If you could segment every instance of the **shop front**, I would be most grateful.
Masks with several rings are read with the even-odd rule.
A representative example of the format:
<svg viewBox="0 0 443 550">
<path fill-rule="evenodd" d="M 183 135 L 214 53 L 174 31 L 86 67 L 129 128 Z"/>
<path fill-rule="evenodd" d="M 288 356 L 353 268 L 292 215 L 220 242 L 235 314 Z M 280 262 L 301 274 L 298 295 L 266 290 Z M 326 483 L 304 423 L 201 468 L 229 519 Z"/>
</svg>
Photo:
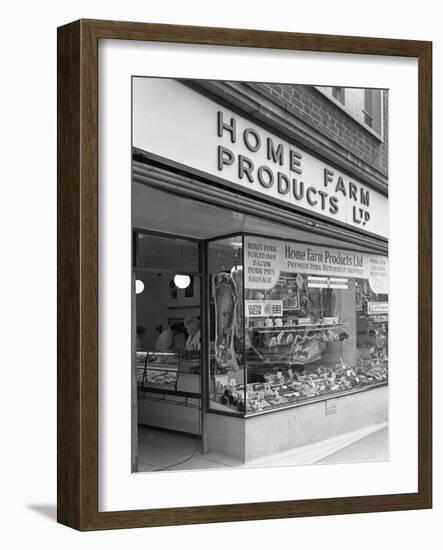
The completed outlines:
<svg viewBox="0 0 443 550">
<path fill-rule="evenodd" d="M 203 453 L 217 453 L 244 463 L 388 422 L 388 259 L 387 196 L 337 166 L 324 161 L 320 153 L 300 148 L 295 140 L 253 120 L 177 81 L 141 78 L 133 81 L 133 94 L 138 116 L 134 116 L 132 206 L 134 303 L 133 324 L 137 386 L 137 423 L 201 438 Z"/>
</svg>

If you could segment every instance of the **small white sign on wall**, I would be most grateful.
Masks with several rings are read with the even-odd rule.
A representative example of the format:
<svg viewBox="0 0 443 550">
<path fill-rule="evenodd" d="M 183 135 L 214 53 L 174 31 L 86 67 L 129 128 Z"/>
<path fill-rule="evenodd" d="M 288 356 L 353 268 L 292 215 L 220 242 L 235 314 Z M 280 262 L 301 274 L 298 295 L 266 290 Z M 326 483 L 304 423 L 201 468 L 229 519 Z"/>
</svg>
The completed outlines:
<svg viewBox="0 0 443 550">
<path fill-rule="evenodd" d="M 336 414 L 337 410 L 337 406 L 336 399 L 327 399 L 325 402 L 325 414 L 328 415 Z"/>
</svg>

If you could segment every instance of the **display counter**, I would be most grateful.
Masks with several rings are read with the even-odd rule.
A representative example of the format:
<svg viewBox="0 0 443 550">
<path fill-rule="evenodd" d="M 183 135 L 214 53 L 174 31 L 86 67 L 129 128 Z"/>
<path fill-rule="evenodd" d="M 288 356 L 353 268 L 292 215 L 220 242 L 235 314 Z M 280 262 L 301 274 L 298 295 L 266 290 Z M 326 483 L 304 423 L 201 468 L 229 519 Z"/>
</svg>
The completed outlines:
<svg viewBox="0 0 443 550">
<path fill-rule="evenodd" d="M 201 435 L 201 400 L 200 377 L 200 352 L 178 352 L 137 352 L 138 409 L 138 420 L 139 424 L 197 435 Z"/>
<path fill-rule="evenodd" d="M 305 367 L 298 371 L 280 361 L 275 366 L 268 362 L 250 364 L 247 375 L 246 394 L 247 399 L 246 410 L 243 416 L 251 416 L 273 410 L 285 408 L 305 403 L 318 398 L 332 397 L 348 392 L 365 389 L 388 383 L 388 361 L 385 354 L 374 350 L 358 360 L 356 367 L 350 367 L 342 361 L 333 366 L 319 365 L 317 361 L 315 366 Z M 231 412 L 241 412 L 242 395 L 244 391 L 244 384 L 236 382 L 246 375 L 241 371 L 215 376 L 212 385 L 212 408 L 220 411 Z"/>
</svg>

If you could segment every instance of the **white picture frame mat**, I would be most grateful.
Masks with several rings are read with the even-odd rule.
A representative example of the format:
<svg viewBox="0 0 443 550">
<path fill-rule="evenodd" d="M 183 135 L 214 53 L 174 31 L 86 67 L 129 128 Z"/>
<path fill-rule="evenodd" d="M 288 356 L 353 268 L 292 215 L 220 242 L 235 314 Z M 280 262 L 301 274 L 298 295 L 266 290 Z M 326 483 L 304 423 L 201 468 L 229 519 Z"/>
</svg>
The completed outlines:
<svg viewBox="0 0 443 550">
<path fill-rule="evenodd" d="M 113 40 L 100 40 L 99 45 L 99 511 L 126 510 L 337 497 L 417 492 L 417 456 L 418 255 L 417 178 L 418 156 L 418 116 L 417 59 L 396 57 L 319 53 Z M 229 80 L 279 82 L 336 86 L 380 87 L 389 89 L 390 297 L 390 380 L 389 387 L 390 461 L 364 464 L 347 464 L 195 471 L 179 471 L 131 474 L 131 97 L 131 79 L 133 75 Z"/>
</svg>

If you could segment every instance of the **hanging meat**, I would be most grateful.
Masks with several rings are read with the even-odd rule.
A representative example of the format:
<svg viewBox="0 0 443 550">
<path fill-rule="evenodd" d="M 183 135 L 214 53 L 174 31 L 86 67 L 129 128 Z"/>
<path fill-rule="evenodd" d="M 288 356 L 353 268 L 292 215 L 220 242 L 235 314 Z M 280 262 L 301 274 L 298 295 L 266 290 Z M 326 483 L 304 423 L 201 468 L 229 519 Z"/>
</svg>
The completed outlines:
<svg viewBox="0 0 443 550">
<path fill-rule="evenodd" d="M 236 330 L 237 304 L 238 302 L 237 289 L 234 279 L 230 273 L 222 272 L 213 277 L 213 293 L 215 305 L 215 354 L 216 360 L 220 366 L 233 370 L 239 370 L 234 347 L 234 339 Z"/>
<path fill-rule="evenodd" d="M 239 265 L 232 268 L 231 273 L 236 288 L 237 294 L 236 319 L 236 335 L 239 340 L 243 342 L 243 331 L 244 327 L 243 320 L 243 267 Z"/>
</svg>

